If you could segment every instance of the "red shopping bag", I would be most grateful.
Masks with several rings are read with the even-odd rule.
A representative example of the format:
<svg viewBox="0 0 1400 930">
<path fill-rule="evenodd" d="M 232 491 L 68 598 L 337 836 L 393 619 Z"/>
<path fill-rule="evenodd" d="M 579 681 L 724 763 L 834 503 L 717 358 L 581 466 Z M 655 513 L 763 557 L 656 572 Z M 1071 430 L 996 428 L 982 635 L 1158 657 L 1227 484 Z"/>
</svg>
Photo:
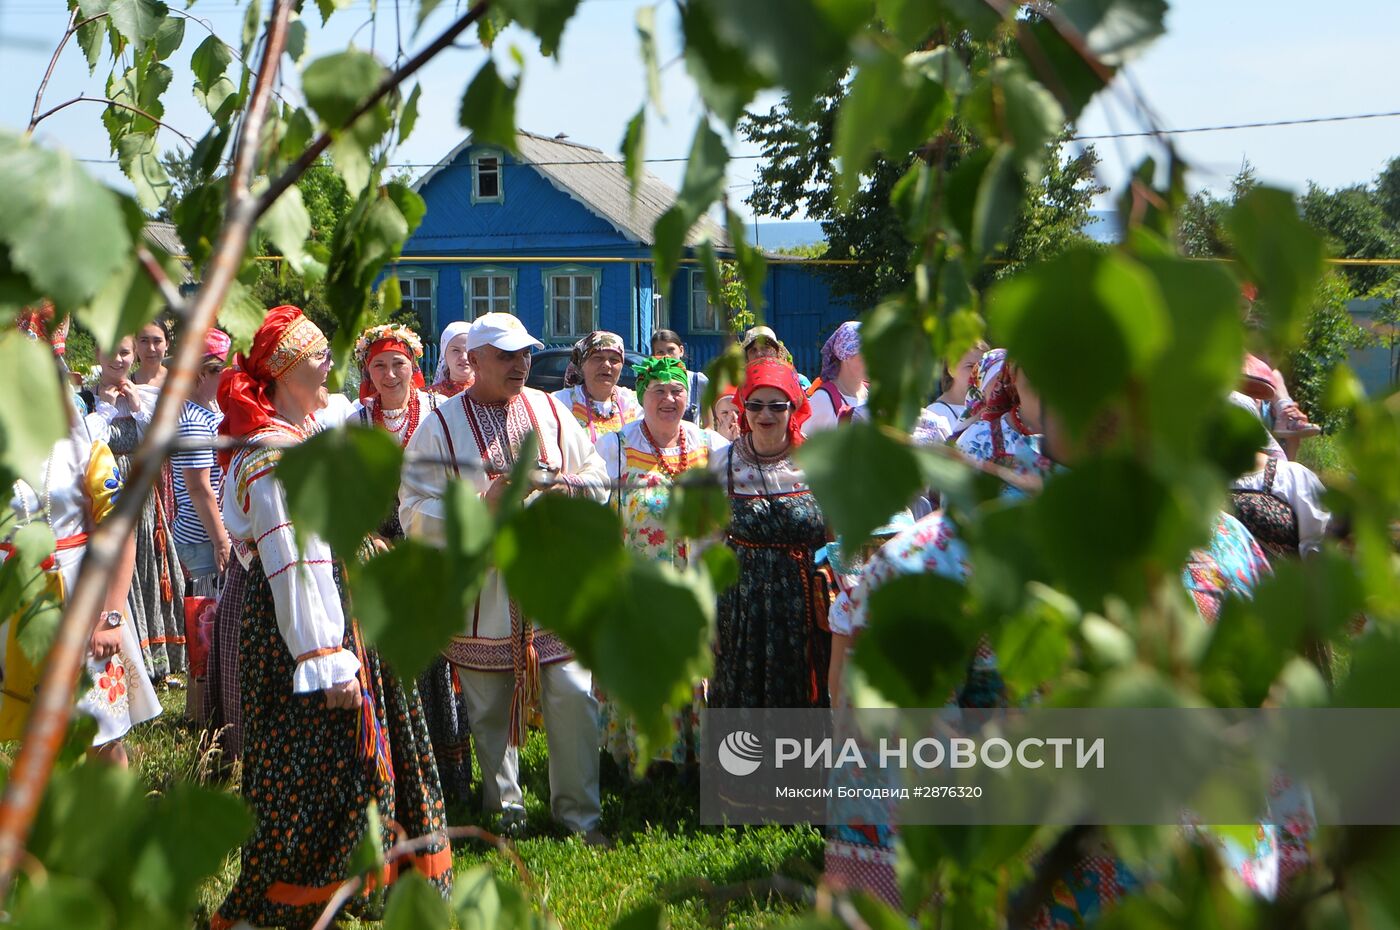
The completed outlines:
<svg viewBox="0 0 1400 930">
<path fill-rule="evenodd" d="M 218 599 L 214 597 L 191 597 L 184 597 L 185 626 L 189 668 L 191 676 L 195 678 L 205 678 L 215 616 L 217 612 Z"/>
</svg>

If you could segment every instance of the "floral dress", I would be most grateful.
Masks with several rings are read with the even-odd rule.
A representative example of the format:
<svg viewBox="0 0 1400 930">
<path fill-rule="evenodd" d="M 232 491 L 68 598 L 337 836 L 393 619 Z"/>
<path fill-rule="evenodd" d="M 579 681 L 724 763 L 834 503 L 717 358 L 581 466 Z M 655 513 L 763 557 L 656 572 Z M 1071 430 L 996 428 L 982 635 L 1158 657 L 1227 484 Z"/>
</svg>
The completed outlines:
<svg viewBox="0 0 1400 930">
<path fill-rule="evenodd" d="M 677 475 L 690 468 L 706 468 L 713 455 L 730 445 L 720 434 L 683 421 L 678 445 L 659 449 L 652 444 L 640 420 L 599 439 L 596 448 L 614 485 L 610 501 L 622 520 L 625 545 L 642 555 L 683 569 L 690 563 L 692 542 L 670 537 L 665 524 L 665 512 L 670 500 L 670 487 Z M 703 679 L 693 686 L 691 704 L 672 716 L 673 739 L 667 744 L 656 748 L 652 759 L 679 765 L 700 759 L 700 709 L 705 706 L 707 683 Z M 619 765 L 634 766 L 636 759 L 636 733 L 633 721 L 594 686 L 599 702 L 603 746 Z"/>
<path fill-rule="evenodd" d="M 815 552 L 826 543 L 825 521 L 816 500 L 788 455 L 768 460 L 754 454 L 749 438 L 743 437 L 714 458 L 710 466 L 728 492 L 732 514 L 725 540 L 739 562 L 739 580 L 719 596 L 714 671 L 709 694 L 711 706 L 730 708 L 807 708 L 829 706 L 827 679 L 831 644 L 830 633 L 820 627 L 816 604 L 825 582 L 815 571 Z"/>
</svg>

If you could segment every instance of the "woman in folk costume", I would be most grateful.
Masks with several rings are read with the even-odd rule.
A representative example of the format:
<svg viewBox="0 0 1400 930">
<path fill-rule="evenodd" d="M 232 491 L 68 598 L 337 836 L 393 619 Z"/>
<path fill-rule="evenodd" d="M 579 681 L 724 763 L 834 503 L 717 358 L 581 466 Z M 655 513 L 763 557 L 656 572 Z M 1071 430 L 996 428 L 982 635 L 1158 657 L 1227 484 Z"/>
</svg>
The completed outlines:
<svg viewBox="0 0 1400 930">
<path fill-rule="evenodd" d="M 689 375 L 679 358 L 653 356 L 635 368 L 644 417 L 598 440 L 596 448 L 614 485 L 610 502 L 621 516 L 625 544 L 638 553 L 684 570 L 692 558 L 692 542 L 672 537 L 664 521 L 672 484 L 689 468 L 705 468 L 713 455 L 730 445 L 721 435 L 683 419 L 689 406 Z M 691 705 L 683 708 L 673 717 L 673 741 L 656 749 L 655 760 L 680 765 L 699 760 L 700 741 L 699 709 L 705 705 L 705 682 L 695 684 Z M 601 697 L 605 747 L 620 765 L 630 765 L 636 758 L 636 732 L 625 714 Z"/>
<path fill-rule="evenodd" d="M 1040 400 L 1019 367 L 1007 357 L 1004 349 L 993 349 L 981 358 L 974 382 L 970 385 L 962 421 L 955 437 L 958 449 L 973 459 L 1005 467 L 1022 474 L 1042 477 L 1049 473 L 1052 463 L 1042 452 L 1042 409 Z"/>
<path fill-rule="evenodd" d="M 617 431 L 642 416 L 637 396 L 632 390 L 617 385 L 625 360 L 624 344 L 619 335 L 604 331 L 595 331 L 576 341 L 564 378 L 565 388 L 553 394 L 587 432 L 590 441 L 596 443 L 600 437 Z"/>
<path fill-rule="evenodd" d="M 130 607 L 146 669 L 157 687 L 182 684 L 176 676 L 185 670 L 185 637 L 183 609 L 184 578 L 173 536 L 173 476 L 167 459 L 142 511 L 136 531 L 136 566 L 130 589 Z M 137 340 L 126 336 L 110 352 L 98 350 L 101 372 L 95 395 L 95 411 L 107 424 L 107 441 L 123 474 L 130 473 L 130 455 L 137 448 L 154 412 L 165 370 L 157 364 L 155 373 L 147 371 L 148 383 L 136 384 Z M 159 361 L 165 351 L 164 328 L 153 322 L 142 329 L 140 337 L 148 357 Z"/>
<path fill-rule="evenodd" d="M 247 574 L 240 643 L 244 735 L 242 791 L 256 818 L 255 833 L 242 848 L 240 877 L 211 922 L 216 929 L 235 925 L 309 927 L 348 874 L 352 855 L 370 827 L 366 807 L 373 800 L 384 819 L 375 840 L 386 852 L 397 840 L 393 824 L 413 838 L 444 829 L 444 808 L 421 706 L 412 683 L 405 689 L 365 643 L 348 613 L 337 559 L 325 542 L 308 532 L 298 541 L 275 468 L 284 448 L 307 439 L 318 428 L 312 414 L 325 404 L 330 355 L 324 334 L 296 308 L 283 306 L 270 310 L 247 352 L 222 374 L 217 400 L 225 415 L 219 433 L 251 443 L 229 458 L 223 505 L 224 520 Z M 432 845 L 410 861 L 389 862 L 372 886 L 380 888 L 410 863 L 446 895 L 451 879 L 451 853 L 445 843 Z M 367 892 L 350 904 L 354 911 L 373 917 L 378 901 Z"/>
<path fill-rule="evenodd" d="M 822 367 L 820 384 L 810 395 L 811 414 L 802 427 L 804 436 L 848 422 L 864 408 L 868 397 L 868 385 L 865 365 L 861 351 L 859 321 L 848 321 L 841 324 L 826 341 L 821 350 Z"/>
<path fill-rule="evenodd" d="M 448 324 L 441 335 L 438 361 L 433 384 L 429 388 L 433 393 L 446 397 L 454 396 L 471 386 L 474 376 L 467 356 L 466 341 L 470 323 L 462 320 Z"/>
<path fill-rule="evenodd" d="M 76 581 L 85 551 L 88 532 L 112 511 L 123 482 L 110 449 L 100 437 L 106 428 L 102 419 L 81 417 L 72 401 L 62 354 L 68 323 L 66 319 L 54 329 L 53 343 L 68 417 L 66 437 L 58 441 L 40 467 L 38 486 L 20 479 L 13 485 L 11 532 L 0 545 L 0 563 L 14 555 L 13 534 L 33 524 L 46 526 L 55 539 L 55 549 L 43 563 L 45 592 L 55 600 L 59 609 Z M 132 726 L 161 714 L 161 707 L 144 668 L 134 625 L 125 617 L 135 551 L 134 540 L 129 538 L 113 572 L 102 610 L 95 619 L 86 669 L 92 685 L 79 700 L 79 708 L 97 721 L 97 731 L 92 744 L 98 757 L 123 765 L 127 762 L 121 739 Z M 39 681 L 39 670 L 26 656 L 17 639 L 21 612 L 11 617 L 0 639 L 0 741 L 21 739 Z M 31 338 L 44 339 L 52 318 L 52 307 L 25 313 L 19 325 Z"/>
<path fill-rule="evenodd" d="M 794 708 L 826 706 L 830 637 L 816 611 L 820 581 L 815 569 L 815 552 L 828 541 L 824 518 L 791 454 L 803 440 L 801 429 L 809 408 L 793 368 L 775 359 L 765 358 L 749 364 L 739 394 L 741 438 L 711 459 L 710 467 L 729 495 L 732 517 L 725 541 L 739 559 L 739 581 L 719 595 L 714 673 L 709 690 L 710 704 L 715 707 Z"/>
<path fill-rule="evenodd" d="M 360 425 L 384 428 L 405 448 L 423 419 L 447 399 L 442 395 L 421 390 L 423 378 L 416 365 L 423 355 L 422 342 L 410 328 L 385 324 L 364 330 L 355 345 L 355 357 L 362 374 L 357 417 Z M 445 658 L 439 657 L 417 680 L 444 795 L 449 802 L 465 801 L 470 789 L 470 740 L 465 701 L 454 671 Z M 395 502 L 395 508 L 373 537 L 374 548 L 382 548 L 404 537 Z"/>
<path fill-rule="evenodd" d="M 605 841 L 597 829 L 600 816 L 597 710 L 590 673 L 579 665 L 561 639 L 523 616 L 498 572 L 487 571 L 476 604 L 464 621 L 464 634 L 453 638 L 445 653 L 456 667 L 467 702 L 476 754 L 483 774 L 483 805 L 487 812 L 501 814 L 506 832 L 523 830 L 525 813 L 518 777 L 518 748 L 524 741 L 528 707 L 539 700 L 549 744 L 551 808 L 556 819 L 591 843 Z M 604 501 L 606 471 L 588 436 L 561 403 L 549 395 L 526 387 L 532 348 L 542 347 L 512 314 L 492 312 L 473 321 L 467 344 L 476 380 L 471 387 L 438 408 L 421 423 L 407 450 L 417 459 L 406 464 L 400 491 L 400 517 L 407 535 L 440 545 L 445 539 L 445 489 L 454 478 L 468 483 L 492 509 L 508 490 L 510 473 L 526 439 L 533 433 L 537 441 L 535 480 L 550 482 L 545 491 Z"/>
</svg>

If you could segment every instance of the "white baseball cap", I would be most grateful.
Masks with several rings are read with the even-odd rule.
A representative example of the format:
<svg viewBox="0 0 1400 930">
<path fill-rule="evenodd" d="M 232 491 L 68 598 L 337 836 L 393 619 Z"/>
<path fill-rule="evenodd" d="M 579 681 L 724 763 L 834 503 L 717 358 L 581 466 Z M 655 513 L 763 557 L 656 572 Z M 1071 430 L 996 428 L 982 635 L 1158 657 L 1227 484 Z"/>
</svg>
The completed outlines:
<svg viewBox="0 0 1400 930">
<path fill-rule="evenodd" d="M 544 344 L 530 335 L 517 316 L 504 312 L 491 312 L 482 315 L 472 322 L 467 334 L 467 349 L 471 350 L 488 345 L 494 346 L 504 351 L 512 352 L 528 347 L 543 349 Z"/>
</svg>

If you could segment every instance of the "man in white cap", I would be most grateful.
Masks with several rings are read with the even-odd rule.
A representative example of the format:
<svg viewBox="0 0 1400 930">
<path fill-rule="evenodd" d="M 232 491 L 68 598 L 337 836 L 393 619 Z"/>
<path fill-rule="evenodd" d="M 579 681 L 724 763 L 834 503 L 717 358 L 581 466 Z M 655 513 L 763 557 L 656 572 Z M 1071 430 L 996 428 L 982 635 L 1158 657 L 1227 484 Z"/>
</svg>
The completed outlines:
<svg viewBox="0 0 1400 930">
<path fill-rule="evenodd" d="M 505 832 L 517 833 L 524 828 L 525 812 L 518 777 L 518 747 L 523 743 L 530 703 L 538 695 L 548 736 L 551 806 L 555 818 L 593 844 L 607 841 L 597 829 L 600 815 L 598 706 L 592 691 L 591 673 L 579 665 L 561 639 L 522 617 L 499 574 L 491 570 L 462 633 L 454 638 L 445 653 L 459 674 L 483 781 L 483 808 L 501 813 Z M 533 348 L 544 348 L 512 314 L 495 312 L 481 315 L 467 331 L 467 353 L 476 378 L 472 386 L 425 416 L 407 448 L 409 454 L 457 465 L 414 463 L 405 466 L 400 495 L 400 519 L 408 535 L 441 544 L 445 535 L 444 497 L 449 480 L 461 477 L 493 508 L 506 490 L 512 466 L 526 437 L 534 431 L 539 443 L 539 472 L 553 481 L 550 490 L 605 501 L 607 468 L 570 412 L 548 394 L 525 387 Z"/>
</svg>

